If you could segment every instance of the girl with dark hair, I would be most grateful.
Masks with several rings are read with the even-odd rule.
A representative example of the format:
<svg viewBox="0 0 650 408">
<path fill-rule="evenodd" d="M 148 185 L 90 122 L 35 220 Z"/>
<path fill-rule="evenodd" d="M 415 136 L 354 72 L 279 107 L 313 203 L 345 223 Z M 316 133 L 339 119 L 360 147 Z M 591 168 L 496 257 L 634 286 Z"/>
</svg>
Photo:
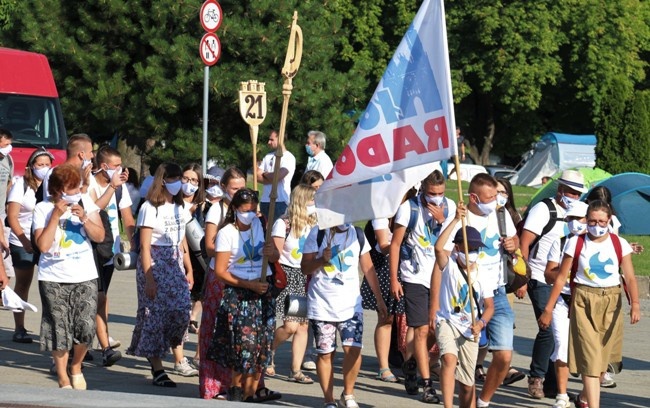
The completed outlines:
<svg viewBox="0 0 650 408">
<path fill-rule="evenodd" d="M 41 148 L 34 151 L 29 157 L 23 177 L 15 178 L 7 199 L 7 223 L 11 229 L 8 240 L 13 264 L 16 276 L 15 291 L 23 300 L 27 301 L 34 271 L 34 266 L 39 260 L 34 254 L 31 242 L 31 228 L 34 208 L 36 204 L 35 193 L 50 170 L 54 159 L 53 155 L 46 150 Z M 24 312 L 14 313 L 15 330 L 12 340 L 19 343 L 32 343 L 33 339 L 28 335 L 24 325 Z"/>
<path fill-rule="evenodd" d="M 221 365 L 231 369 L 231 385 L 228 398 L 233 401 L 256 402 L 255 393 L 262 373 L 268 364 L 275 325 L 275 301 L 270 291 L 270 268 L 262 269 L 262 260 L 265 255 L 271 263 L 279 260 L 279 253 L 273 242 L 265 243 L 264 228 L 256 213 L 259 200 L 256 192 L 246 187 L 237 191 L 232 199 L 225 218 L 219 228 L 216 244 L 215 272 L 218 279 L 225 283 L 223 295 L 217 314 L 214 333 L 207 356 Z M 260 276 L 267 276 L 266 281 L 260 282 Z"/>
<path fill-rule="evenodd" d="M 142 206 L 138 215 L 137 225 L 140 231 L 140 255 L 138 260 L 136 277 L 138 297 L 138 310 L 131 344 L 126 353 L 147 358 L 151 365 L 154 385 L 164 387 L 175 387 L 176 385 L 167 375 L 163 369 L 162 360 L 170 348 L 181 347 L 187 330 L 191 305 L 189 292 L 194 282 L 188 254 L 185 250 L 185 227 L 192 217 L 184 204 L 182 196 L 181 168 L 176 164 L 168 163 L 160 165 L 156 171 L 152 185 L 147 194 L 147 200 Z"/>
<path fill-rule="evenodd" d="M 307 170 L 303 175 L 301 179 L 300 183 L 308 185 L 318 190 L 319 188 L 324 182 L 324 178 L 322 174 L 316 170 Z"/>
</svg>

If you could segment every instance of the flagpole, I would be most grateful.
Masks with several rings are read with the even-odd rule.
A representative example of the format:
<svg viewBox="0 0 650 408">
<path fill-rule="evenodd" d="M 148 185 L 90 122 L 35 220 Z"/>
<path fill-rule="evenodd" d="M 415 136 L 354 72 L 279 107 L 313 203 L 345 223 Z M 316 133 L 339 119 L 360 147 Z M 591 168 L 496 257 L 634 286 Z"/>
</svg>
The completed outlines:
<svg viewBox="0 0 650 408">
<path fill-rule="evenodd" d="M 284 150 L 284 141 L 289 102 L 293 88 L 292 81 L 293 77 L 297 74 L 301 61 L 302 53 L 303 40 L 301 28 L 297 23 L 298 15 L 297 11 L 294 11 L 288 47 L 284 65 L 281 72 L 285 79 L 282 90 L 283 98 L 280 127 L 278 137 L 278 146 L 275 153 L 275 159 L 272 184 L 270 195 L 269 209 L 267 223 L 265 242 L 269 242 L 271 238 L 272 223 L 275 215 L 275 204 L 277 197 L 277 190 L 281 165 L 281 161 Z M 268 258 L 263 256 L 260 282 L 265 282 L 268 263 Z"/>
</svg>

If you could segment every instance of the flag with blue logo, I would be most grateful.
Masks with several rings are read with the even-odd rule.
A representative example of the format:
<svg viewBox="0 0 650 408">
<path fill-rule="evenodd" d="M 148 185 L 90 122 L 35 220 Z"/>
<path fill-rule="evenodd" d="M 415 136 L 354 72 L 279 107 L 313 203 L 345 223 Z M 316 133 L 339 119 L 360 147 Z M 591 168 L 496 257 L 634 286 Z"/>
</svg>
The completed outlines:
<svg viewBox="0 0 650 408">
<path fill-rule="evenodd" d="M 394 216 L 403 196 L 410 188 L 429 174 L 437 167 L 440 160 L 446 160 L 456 153 L 455 123 L 443 0 L 425 0 L 391 60 L 351 139 L 338 159 L 330 176 L 318 191 L 316 197 L 319 225 L 321 229 L 356 221 Z"/>
</svg>

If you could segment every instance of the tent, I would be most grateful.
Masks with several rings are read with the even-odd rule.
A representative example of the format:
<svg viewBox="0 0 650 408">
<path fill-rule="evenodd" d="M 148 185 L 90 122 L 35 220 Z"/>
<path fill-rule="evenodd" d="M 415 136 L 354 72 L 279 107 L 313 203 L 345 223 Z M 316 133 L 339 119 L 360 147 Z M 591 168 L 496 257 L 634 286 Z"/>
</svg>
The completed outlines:
<svg viewBox="0 0 650 408">
<path fill-rule="evenodd" d="M 575 135 L 556 133 L 547 133 L 535 145 L 530 158 L 510 180 L 512 184 L 520 185 L 535 186 L 542 184 L 542 177 L 546 176 L 551 177 L 562 170 L 578 167 L 595 167 L 595 155 L 596 137 L 592 135 Z"/>
<path fill-rule="evenodd" d="M 539 189 L 532 197 L 526 208 L 527 210 L 531 208 L 540 201 L 548 197 L 554 197 L 557 191 L 558 183 L 557 179 L 561 176 L 561 172 L 558 172 L 551 181 L 548 182 Z M 597 168 L 582 167 L 577 169 L 584 177 L 587 188 L 589 189 L 599 183 L 612 177 L 611 174 L 601 169 Z"/>
<path fill-rule="evenodd" d="M 622 173 L 602 181 L 596 185 L 607 187 L 612 194 L 612 202 L 616 215 L 621 223 L 620 233 L 632 235 L 650 235 L 650 198 L 650 175 L 639 173 Z"/>
</svg>

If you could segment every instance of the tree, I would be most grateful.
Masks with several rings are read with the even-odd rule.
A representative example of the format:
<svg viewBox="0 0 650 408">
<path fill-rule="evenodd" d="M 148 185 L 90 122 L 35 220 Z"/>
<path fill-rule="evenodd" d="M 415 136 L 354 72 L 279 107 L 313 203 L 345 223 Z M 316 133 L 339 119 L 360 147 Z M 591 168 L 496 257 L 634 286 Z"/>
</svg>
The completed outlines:
<svg viewBox="0 0 650 408">
<path fill-rule="evenodd" d="M 15 0 L 0 0 L 0 32 L 8 29 L 11 27 L 12 21 L 11 17 L 15 10 L 17 1 Z"/>
</svg>

